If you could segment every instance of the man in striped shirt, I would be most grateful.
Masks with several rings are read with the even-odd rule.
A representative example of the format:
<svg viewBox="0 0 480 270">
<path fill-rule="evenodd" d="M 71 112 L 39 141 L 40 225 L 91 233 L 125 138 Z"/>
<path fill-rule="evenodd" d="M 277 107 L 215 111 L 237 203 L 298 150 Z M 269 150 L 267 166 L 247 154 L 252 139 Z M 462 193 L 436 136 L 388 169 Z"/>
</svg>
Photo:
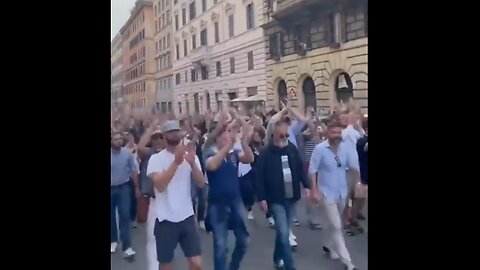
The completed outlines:
<svg viewBox="0 0 480 270">
<path fill-rule="evenodd" d="M 323 141 L 323 130 L 318 121 L 312 118 L 307 121 L 307 129 L 301 134 L 302 138 L 302 145 L 301 150 L 304 160 L 304 167 L 307 172 L 308 168 L 314 147 Z M 319 219 L 318 213 L 315 212 L 315 204 L 310 201 L 306 201 L 306 210 L 308 218 L 309 225 L 312 230 L 318 230 L 322 229 Z M 309 193 L 305 195 L 308 197 Z"/>
</svg>

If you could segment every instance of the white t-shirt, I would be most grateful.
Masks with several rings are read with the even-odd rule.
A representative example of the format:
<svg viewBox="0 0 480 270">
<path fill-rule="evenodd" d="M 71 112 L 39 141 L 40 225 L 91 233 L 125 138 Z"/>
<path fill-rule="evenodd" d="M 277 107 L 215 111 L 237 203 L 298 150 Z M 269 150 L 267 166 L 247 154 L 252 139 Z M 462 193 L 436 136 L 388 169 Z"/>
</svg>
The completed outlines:
<svg viewBox="0 0 480 270">
<path fill-rule="evenodd" d="M 239 164 L 238 171 L 238 176 L 241 177 L 244 175 L 246 175 L 251 169 L 251 165 L 249 164 L 244 164 L 240 162 Z M 237 141 L 234 146 L 232 150 L 229 152 L 233 152 L 234 150 L 238 150 L 240 155 L 244 154 L 243 153 L 243 149 L 240 138 L 239 140 L 238 138 Z"/>
<path fill-rule="evenodd" d="M 171 222 L 179 222 L 184 220 L 194 214 L 191 195 L 191 184 L 192 180 L 191 175 L 192 167 L 185 160 L 177 169 L 172 179 L 169 183 L 164 191 L 160 192 L 155 188 L 155 200 L 156 216 L 159 221 L 167 220 Z M 160 152 L 151 156 L 147 169 L 147 175 L 151 175 L 153 173 L 160 173 L 168 169 L 176 157 L 165 149 Z M 201 168 L 200 162 L 197 156 L 195 156 L 195 162 L 198 168 Z"/>
</svg>

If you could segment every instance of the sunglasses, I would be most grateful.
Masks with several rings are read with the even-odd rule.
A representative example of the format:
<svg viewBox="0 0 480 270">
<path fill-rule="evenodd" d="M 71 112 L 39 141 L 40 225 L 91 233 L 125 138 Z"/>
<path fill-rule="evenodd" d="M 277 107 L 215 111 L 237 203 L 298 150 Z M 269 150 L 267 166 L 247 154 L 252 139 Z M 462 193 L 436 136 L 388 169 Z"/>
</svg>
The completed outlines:
<svg viewBox="0 0 480 270">
<path fill-rule="evenodd" d="M 288 132 L 287 134 L 282 134 L 281 133 L 280 138 L 285 139 L 289 137 L 289 136 Z"/>
<path fill-rule="evenodd" d="M 338 156 L 336 154 L 335 158 L 336 164 L 337 162 L 337 167 L 339 167 L 339 169 L 342 165 L 340 160 Z"/>
</svg>

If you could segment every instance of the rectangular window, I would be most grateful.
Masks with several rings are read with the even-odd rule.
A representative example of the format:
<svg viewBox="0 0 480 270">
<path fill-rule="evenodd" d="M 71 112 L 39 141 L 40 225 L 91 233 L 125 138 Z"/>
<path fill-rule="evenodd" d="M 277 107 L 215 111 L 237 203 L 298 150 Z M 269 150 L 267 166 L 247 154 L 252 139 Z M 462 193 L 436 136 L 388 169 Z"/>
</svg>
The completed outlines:
<svg viewBox="0 0 480 270">
<path fill-rule="evenodd" d="M 335 13 L 330 15 L 330 41 L 332 47 L 339 47 L 342 39 L 342 19 L 340 11 Z"/>
<path fill-rule="evenodd" d="M 189 19 L 191 20 L 195 18 L 196 16 L 195 2 L 194 0 L 191 4 L 190 2 L 189 9 Z"/>
<path fill-rule="evenodd" d="M 230 73 L 233 74 L 235 73 L 235 58 L 233 57 L 231 58 L 230 59 Z"/>
<path fill-rule="evenodd" d="M 275 60 L 279 60 L 280 58 L 283 54 L 282 50 L 283 44 L 283 34 L 280 32 L 278 32 L 271 35 L 270 34 L 269 41 L 269 47 L 270 57 Z"/>
<path fill-rule="evenodd" d="M 246 8 L 247 22 L 247 29 L 251 29 L 254 28 L 254 14 L 253 3 L 249 3 Z"/>
<path fill-rule="evenodd" d="M 166 40 L 167 44 L 167 47 L 170 47 L 170 32 L 167 36 L 167 40 L 166 38 L 167 42 Z"/>
<path fill-rule="evenodd" d="M 206 66 L 202 66 L 201 69 L 201 74 L 202 80 L 207 80 L 208 78 L 208 70 Z"/>
<path fill-rule="evenodd" d="M 206 7 L 207 5 L 206 0 L 202 0 L 202 12 L 205 12 L 206 11 Z"/>
<path fill-rule="evenodd" d="M 203 29 L 200 34 L 201 34 L 201 46 L 203 46 L 207 45 L 207 29 Z"/>
<path fill-rule="evenodd" d="M 248 70 L 252 70 L 254 69 L 253 56 L 253 51 L 251 51 L 247 53 L 248 65 Z"/>
<path fill-rule="evenodd" d="M 182 8 L 182 26 L 186 25 L 186 9 L 184 8 Z"/>
<path fill-rule="evenodd" d="M 196 77 L 196 71 L 197 70 L 193 69 L 191 71 L 191 81 L 194 82 L 195 82 L 197 78 Z"/>
<path fill-rule="evenodd" d="M 219 41 L 219 27 L 218 22 L 215 22 L 214 25 L 215 39 L 215 43 L 218 43 Z"/>
<path fill-rule="evenodd" d="M 257 95 L 257 87 L 247 87 L 247 95 L 248 97 L 252 96 Z"/>
<path fill-rule="evenodd" d="M 221 63 L 222 62 L 218 61 L 216 63 L 216 76 L 219 77 L 221 76 Z"/>
<path fill-rule="evenodd" d="M 308 25 L 296 25 L 294 29 L 293 35 L 295 42 L 295 51 L 298 52 L 304 52 L 309 49 L 311 48 L 310 30 L 310 26 Z"/>
<path fill-rule="evenodd" d="M 187 53 L 187 41 L 185 38 L 184 43 L 184 56 L 185 56 L 189 55 Z"/>
<path fill-rule="evenodd" d="M 176 44 L 176 60 L 179 60 L 180 51 L 179 46 L 179 44 Z"/>
<path fill-rule="evenodd" d="M 178 31 L 179 27 L 178 13 L 177 15 L 176 13 L 175 18 L 175 30 Z"/>
<path fill-rule="evenodd" d="M 229 33 L 229 37 L 233 37 L 234 35 L 234 18 L 233 14 L 231 15 L 229 15 L 228 19 Z"/>
<path fill-rule="evenodd" d="M 180 84 L 180 75 L 178 72 L 175 76 L 175 80 L 177 86 L 178 85 Z"/>
<path fill-rule="evenodd" d="M 166 15 L 166 23 L 169 24 L 171 22 L 170 11 L 171 10 L 167 10 Z"/>
<path fill-rule="evenodd" d="M 195 49 L 196 47 L 196 35 L 192 35 L 192 49 Z"/>
</svg>

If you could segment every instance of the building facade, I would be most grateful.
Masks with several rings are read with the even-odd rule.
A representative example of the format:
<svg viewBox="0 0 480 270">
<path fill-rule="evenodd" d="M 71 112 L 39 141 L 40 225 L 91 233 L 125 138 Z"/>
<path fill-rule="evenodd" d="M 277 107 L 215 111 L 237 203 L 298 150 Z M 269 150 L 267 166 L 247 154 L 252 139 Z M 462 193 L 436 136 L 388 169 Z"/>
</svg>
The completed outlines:
<svg viewBox="0 0 480 270">
<path fill-rule="evenodd" d="M 120 34 L 117 34 L 111 43 L 111 109 L 115 108 L 121 105 L 123 101 L 123 75 L 122 64 L 123 60 L 122 53 L 122 40 Z"/>
<path fill-rule="evenodd" d="M 124 86 L 124 98 L 126 103 L 133 109 L 153 108 L 156 104 L 154 72 L 155 74 L 154 47 L 154 34 L 155 36 L 154 22 L 153 1 L 149 0 L 137 0 L 133 9 L 130 17 L 120 31 L 122 39 Z"/>
<path fill-rule="evenodd" d="M 173 102 L 174 100 L 172 78 L 172 36 L 172 0 L 157 0 L 154 2 L 155 30 L 155 35 L 154 39 L 155 45 L 155 73 L 154 77 L 155 81 L 155 87 L 156 107 L 160 112 L 165 112 L 173 110 Z"/>
<path fill-rule="evenodd" d="M 189 114 L 202 113 L 209 109 L 215 112 L 224 100 L 257 95 L 261 98 L 266 99 L 267 93 L 265 61 L 266 51 L 262 26 L 263 22 L 264 5 L 263 0 L 173 0 L 173 15 L 172 19 L 173 35 L 173 82 L 175 103 L 174 107 L 177 114 Z"/>
<path fill-rule="evenodd" d="M 361 106 L 364 112 L 368 114 L 368 23 L 367 0 L 266 0 L 264 4 L 267 11 L 264 17 L 265 40 L 267 55 L 266 65 L 267 79 L 267 104 L 272 105 L 278 108 L 280 101 L 290 94 L 294 97 L 293 105 L 305 109 L 309 105 L 326 114 L 330 113 L 335 103 L 339 101 L 345 102 L 352 98 Z"/>
</svg>

